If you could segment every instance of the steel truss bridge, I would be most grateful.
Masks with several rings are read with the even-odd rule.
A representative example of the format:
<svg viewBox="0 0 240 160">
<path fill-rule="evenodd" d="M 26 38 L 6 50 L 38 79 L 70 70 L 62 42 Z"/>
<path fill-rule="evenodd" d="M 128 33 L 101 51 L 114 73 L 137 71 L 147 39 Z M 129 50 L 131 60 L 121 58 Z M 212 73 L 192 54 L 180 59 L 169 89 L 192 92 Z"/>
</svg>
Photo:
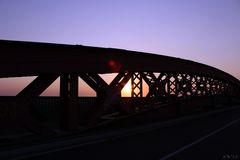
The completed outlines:
<svg viewBox="0 0 240 160">
<path fill-rule="evenodd" d="M 21 126 L 35 130 L 44 133 L 49 133 L 52 131 L 50 127 L 46 127 L 35 118 L 31 111 L 32 104 L 38 99 L 40 94 L 46 89 L 60 76 L 60 97 L 56 98 L 59 103 L 58 109 L 60 129 L 71 131 L 81 126 L 88 127 L 96 126 L 103 122 L 104 118 L 110 120 L 125 121 L 129 122 L 137 117 L 143 121 L 148 119 L 171 115 L 179 115 L 187 113 L 191 113 L 197 110 L 211 109 L 222 104 L 230 104 L 239 103 L 240 95 L 240 81 L 227 73 L 210 66 L 191 61 L 178 58 L 139 52 L 117 49 L 92 47 L 77 45 L 71 45 L 16 41 L 0 40 L 0 78 L 13 77 L 38 76 L 30 84 L 14 97 L 8 98 L 0 98 L 0 128 Z M 78 76 L 87 83 L 96 93 L 96 97 L 86 113 L 81 110 L 81 104 L 78 95 Z M 121 91 L 126 84 L 131 79 L 132 86 L 131 98 L 125 98 L 126 103 L 122 103 L 125 99 L 121 97 Z M 98 74 L 118 73 L 110 84 L 106 83 Z M 143 80 L 148 85 L 149 89 L 146 97 L 143 97 Z"/>
</svg>

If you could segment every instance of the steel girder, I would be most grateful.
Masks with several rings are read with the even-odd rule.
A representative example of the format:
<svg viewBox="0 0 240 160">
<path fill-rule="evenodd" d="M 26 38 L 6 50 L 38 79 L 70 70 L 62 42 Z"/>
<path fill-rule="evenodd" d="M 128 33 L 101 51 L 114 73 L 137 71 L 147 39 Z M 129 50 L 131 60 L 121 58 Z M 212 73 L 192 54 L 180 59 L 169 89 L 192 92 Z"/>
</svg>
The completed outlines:
<svg viewBox="0 0 240 160">
<path fill-rule="evenodd" d="M 26 42 L 16 41 L 0 40 L 0 51 L 1 55 L 0 64 L 0 77 L 36 76 L 42 74 L 56 74 L 60 75 L 64 73 L 97 73 L 130 72 L 159 72 L 163 71 L 171 73 L 186 73 L 192 75 L 196 74 L 208 77 L 212 77 L 215 79 L 220 79 L 228 81 L 228 83 L 233 83 L 239 86 L 240 82 L 239 80 L 228 74 L 213 67 L 195 62 L 178 58 L 140 52 L 126 50 L 105 48 L 91 47 L 79 45 L 74 45 L 52 44 L 48 43 Z"/>
</svg>

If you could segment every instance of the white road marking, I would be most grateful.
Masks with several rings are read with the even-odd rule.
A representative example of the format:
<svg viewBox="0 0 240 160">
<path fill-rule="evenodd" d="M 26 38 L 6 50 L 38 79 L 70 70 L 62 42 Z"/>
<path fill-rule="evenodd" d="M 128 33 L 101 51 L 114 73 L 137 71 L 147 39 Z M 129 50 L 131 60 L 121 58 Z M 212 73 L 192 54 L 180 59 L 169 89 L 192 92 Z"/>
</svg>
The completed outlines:
<svg viewBox="0 0 240 160">
<path fill-rule="evenodd" d="M 228 123 L 220 128 L 206 135 L 199 139 L 198 139 L 191 143 L 182 147 L 171 153 L 163 157 L 159 158 L 159 160 L 165 160 L 176 155 L 185 150 L 197 144 L 210 137 L 211 136 L 212 136 L 227 128 L 236 123 L 240 121 L 240 117 L 239 119 L 237 119 L 229 123 Z"/>
</svg>

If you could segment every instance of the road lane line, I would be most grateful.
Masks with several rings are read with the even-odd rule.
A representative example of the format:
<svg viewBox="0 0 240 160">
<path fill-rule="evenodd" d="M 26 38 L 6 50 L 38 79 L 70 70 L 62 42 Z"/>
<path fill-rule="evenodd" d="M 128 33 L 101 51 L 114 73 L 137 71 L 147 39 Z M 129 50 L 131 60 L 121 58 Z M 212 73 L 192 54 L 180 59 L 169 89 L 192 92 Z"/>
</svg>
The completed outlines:
<svg viewBox="0 0 240 160">
<path fill-rule="evenodd" d="M 240 117 L 239 119 L 237 119 L 228 123 L 220 128 L 206 135 L 201 138 L 196 140 L 189 144 L 184 146 L 169 154 L 163 157 L 159 158 L 159 160 L 167 160 L 167 159 L 172 157 L 189 148 L 201 142 L 209 137 L 214 135 L 227 128 L 236 123 L 240 121 Z"/>
</svg>

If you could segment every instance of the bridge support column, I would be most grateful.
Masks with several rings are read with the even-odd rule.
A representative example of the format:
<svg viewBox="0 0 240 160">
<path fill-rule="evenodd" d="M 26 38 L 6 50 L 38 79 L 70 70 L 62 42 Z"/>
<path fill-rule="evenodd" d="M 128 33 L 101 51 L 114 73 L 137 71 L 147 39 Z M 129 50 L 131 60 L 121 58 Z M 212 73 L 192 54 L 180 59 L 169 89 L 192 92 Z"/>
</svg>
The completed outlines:
<svg viewBox="0 0 240 160">
<path fill-rule="evenodd" d="M 74 74 L 64 74 L 66 75 L 61 75 L 60 80 L 60 103 L 61 107 L 60 118 L 60 128 L 63 130 L 73 130 L 77 128 L 79 120 L 78 113 L 78 75 Z"/>
</svg>

